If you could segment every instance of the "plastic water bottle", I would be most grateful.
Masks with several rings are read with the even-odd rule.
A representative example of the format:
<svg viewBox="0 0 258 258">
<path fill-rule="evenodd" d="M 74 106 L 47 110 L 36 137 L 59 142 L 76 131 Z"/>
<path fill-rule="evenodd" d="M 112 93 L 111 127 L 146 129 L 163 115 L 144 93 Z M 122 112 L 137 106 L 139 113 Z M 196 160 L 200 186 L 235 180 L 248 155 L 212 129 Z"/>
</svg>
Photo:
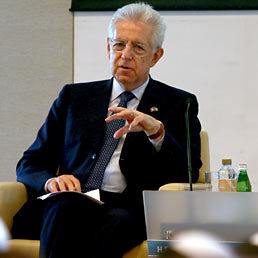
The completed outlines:
<svg viewBox="0 0 258 258">
<path fill-rule="evenodd" d="M 245 164 L 239 164 L 239 170 L 238 168 L 239 174 L 237 184 L 237 192 L 251 192 L 251 186 L 249 178 L 247 172 L 247 165 Z"/>
<path fill-rule="evenodd" d="M 232 160 L 230 159 L 222 159 L 222 165 L 220 169 L 217 173 L 218 183 L 218 191 L 223 192 L 236 192 L 237 190 L 237 174 L 233 168 L 232 165 Z"/>
</svg>

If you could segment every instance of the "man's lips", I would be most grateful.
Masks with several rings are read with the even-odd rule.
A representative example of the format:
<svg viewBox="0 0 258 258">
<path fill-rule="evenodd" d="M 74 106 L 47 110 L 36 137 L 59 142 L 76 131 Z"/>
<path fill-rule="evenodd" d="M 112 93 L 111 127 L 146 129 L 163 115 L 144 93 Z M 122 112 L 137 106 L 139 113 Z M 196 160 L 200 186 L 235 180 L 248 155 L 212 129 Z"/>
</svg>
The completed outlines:
<svg viewBox="0 0 258 258">
<path fill-rule="evenodd" d="M 131 70 L 134 69 L 128 66 L 120 65 L 119 68 L 121 68 L 123 70 Z"/>
</svg>

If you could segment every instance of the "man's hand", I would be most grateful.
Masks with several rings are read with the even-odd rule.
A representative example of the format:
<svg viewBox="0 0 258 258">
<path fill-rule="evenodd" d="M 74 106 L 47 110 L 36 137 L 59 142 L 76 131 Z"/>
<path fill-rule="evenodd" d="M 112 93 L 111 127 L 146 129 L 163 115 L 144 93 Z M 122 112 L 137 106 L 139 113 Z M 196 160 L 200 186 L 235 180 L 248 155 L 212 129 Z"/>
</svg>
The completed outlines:
<svg viewBox="0 0 258 258">
<path fill-rule="evenodd" d="M 49 192 L 68 191 L 76 191 L 81 192 L 81 188 L 80 181 L 72 175 L 62 175 L 55 178 L 49 180 L 46 187 Z"/>
<path fill-rule="evenodd" d="M 114 112 L 116 113 L 112 115 L 105 119 L 106 122 L 111 122 L 109 121 L 115 120 L 122 119 L 127 121 L 129 123 L 125 125 L 125 126 L 121 128 L 115 133 L 114 138 L 118 139 L 119 138 L 128 132 L 136 132 L 145 131 L 145 132 L 148 136 L 156 134 L 160 129 L 161 125 L 160 121 L 151 116 L 136 110 L 128 109 L 121 107 L 112 107 L 108 109 L 110 112 Z M 164 134 L 164 131 L 158 138 L 153 140 L 158 140 L 162 138 Z"/>
</svg>

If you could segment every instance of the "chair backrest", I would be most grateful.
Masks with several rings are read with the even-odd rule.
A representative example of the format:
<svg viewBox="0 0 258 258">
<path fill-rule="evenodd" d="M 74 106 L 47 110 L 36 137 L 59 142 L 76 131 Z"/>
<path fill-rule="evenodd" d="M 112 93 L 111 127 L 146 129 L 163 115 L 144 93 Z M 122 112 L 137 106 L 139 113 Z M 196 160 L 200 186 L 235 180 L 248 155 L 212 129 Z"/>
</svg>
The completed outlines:
<svg viewBox="0 0 258 258">
<path fill-rule="evenodd" d="M 0 182 L 0 215 L 5 223 L 9 230 L 11 230 L 12 225 L 13 221 L 13 217 L 23 205 L 27 200 L 27 192 L 25 187 L 23 183 L 17 182 Z"/>
<path fill-rule="evenodd" d="M 210 171 L 210 159 L 209 142 L 208 133 L 205 131 L 201 131 L 200 135 L 201 139 L 201 160 L 203 164 L 199 171 L 199 176 L 198 183 L 205 183 L 205 173 L 206 171 Z"/>
</svg>

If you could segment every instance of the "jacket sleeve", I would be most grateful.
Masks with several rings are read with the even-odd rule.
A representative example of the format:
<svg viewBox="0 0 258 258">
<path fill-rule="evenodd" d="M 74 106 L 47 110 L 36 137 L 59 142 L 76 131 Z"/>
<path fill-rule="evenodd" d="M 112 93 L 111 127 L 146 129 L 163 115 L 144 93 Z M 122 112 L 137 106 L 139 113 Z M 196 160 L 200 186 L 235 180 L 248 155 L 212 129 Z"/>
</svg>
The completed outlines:
<svg viewBox="0 0 258 258">
<path fill-rule="evenodd" d="M 66 92 L 68 87 L 64 87 L 59 96 L 54 102 L 44 123 L 39 130 L 36 138 L 32 145 L 25 151 L 22 157 L 17 164 L 17 168 L 16 172 L 17 176 L 17 181 L 24 183 L 27 188 L 29 195 L 38 195 L 44 193 L 43 189 L 46 181 L 52 177 L 56 176 L 58 168 L 58 162 L 60 153 L 60 149 L 63 146 L 64 126 L 67 107 L 66 106 L 68 95 Z"/>
</svg>

